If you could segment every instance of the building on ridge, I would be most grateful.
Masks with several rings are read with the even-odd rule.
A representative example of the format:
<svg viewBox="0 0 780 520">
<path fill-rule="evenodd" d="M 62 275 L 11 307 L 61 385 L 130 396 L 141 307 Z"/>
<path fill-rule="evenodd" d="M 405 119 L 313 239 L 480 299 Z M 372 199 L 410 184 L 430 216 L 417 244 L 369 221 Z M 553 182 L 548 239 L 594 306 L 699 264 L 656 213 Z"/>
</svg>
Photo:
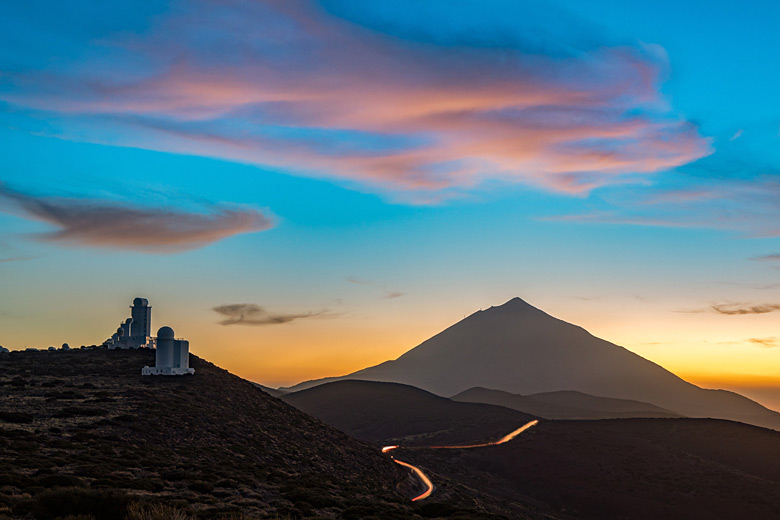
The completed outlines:
<svg viewBox="0 0 780 520">
<path fill-rule="evenodd" d="M 146 366 L 142 368 L 142 376 L 159 375 L 181 375 L 194 374 L 194 369 L 189 367 L 189 341 L 182 339 L 176 339 L 174 332 L 170 327 L 164 326 L 158 330 L 156 341 L 156 358 L 154 367 L 150 367 Z"/>
<path fill-rule="evenodd" d="M 151 307 L 146 298 L 135 298 L 131 307 L 131 317 L 122 322 L 116 332 L 108 339 L 103 343 L 110 349 L 134 349 L 154 346 L 154 340 L 151 335 Z"/>
<path fill-rule="evenodd" d="M 131 317 L 120 323 L 115 333 L 102 344 L 112 349 L 156 348 L 156 361 L 154 367 L 142 367 L 142 375 L 179 375 L 194 374 L 194 369 L 189 367 L 189 341 L 182 339 L 176 339 L 173 330 L 169 327 L 165 326 L 159 329 L 156 337 L 151 336 L 151 306 L 146 298 L 135 298 L 131 307 Z"/>
</svg>

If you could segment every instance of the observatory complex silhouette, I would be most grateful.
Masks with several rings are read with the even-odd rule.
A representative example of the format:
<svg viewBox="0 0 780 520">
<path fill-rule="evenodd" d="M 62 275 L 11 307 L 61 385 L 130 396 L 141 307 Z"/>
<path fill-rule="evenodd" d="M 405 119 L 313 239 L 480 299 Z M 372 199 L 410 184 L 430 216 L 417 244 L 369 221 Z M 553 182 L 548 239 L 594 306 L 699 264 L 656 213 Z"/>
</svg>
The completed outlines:
<svg viewBox="0 0 780 520">
<path fill-rule="evenodd" d="M 121 323 L 117 330 L 104 344 L 111 349 L 130 349 L 154 346 L 151 335 L 151 307 L 146 298 L 135 298 L 131 307 L 131 317 Z"/>
<path fill-rule="evenodd" d="M 142 367 L 142 375 L 179 375 L 194 374 L 194 369 L 189 367 L 189 344 L 187 340 L 175 338 L 174 330 L 167 326 L 164 326 L 158 330 L 156 337 L 151 336 L 151 307 L 146 298 L 135 298 L 131 307 L 131 317 L 122 322 L 116 332 L 103 343 L 110 349 L 123 349 L 156 348 L 156 354 L 155 367 Z"/>
</svg>

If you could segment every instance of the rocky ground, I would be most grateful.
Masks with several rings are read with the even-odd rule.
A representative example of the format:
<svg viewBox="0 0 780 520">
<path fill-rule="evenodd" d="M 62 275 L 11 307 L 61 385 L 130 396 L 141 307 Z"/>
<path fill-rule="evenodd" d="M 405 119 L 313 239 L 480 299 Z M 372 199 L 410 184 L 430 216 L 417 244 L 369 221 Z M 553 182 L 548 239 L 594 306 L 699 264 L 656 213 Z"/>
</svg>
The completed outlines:
<svg viewBox="0 0 780 520">
<path fill-rule="evenodd" d="M 260 390 L 254 385 L 192 355 L 191 363 L 197 374 L 183 377 L 141 377 L 141 367 L 154 362 L 153 350 L 126 351 L 99 349 L 79 349 L 70 351 L 15 352 L 0 355 L 0 518 L 74 518 L 117 519 L 143 513 L 143 508 L 166 507 L 185 518 L 414 518 L 438 514 L 408 500 L 417 493 L 419 482 L 375 448 L 326 425 Z M 479 503 L 473 509 L 450 506 L 448 516 L 480 517 Z"/>
</svg>

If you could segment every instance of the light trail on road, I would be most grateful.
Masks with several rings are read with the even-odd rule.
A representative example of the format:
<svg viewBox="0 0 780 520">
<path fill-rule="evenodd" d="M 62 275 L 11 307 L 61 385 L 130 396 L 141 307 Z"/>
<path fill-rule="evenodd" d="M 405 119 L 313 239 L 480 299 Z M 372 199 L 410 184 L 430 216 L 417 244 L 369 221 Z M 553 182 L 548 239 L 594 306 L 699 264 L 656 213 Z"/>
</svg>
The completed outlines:
<svg viewBox="0 0 780 520">
<path fill-rule="evenodd" d="M 503 437 L 497 441 L 481 444 L 465 445 L 443 446 L 414 447 L 416 449 L 462 449 L 477 448 L 498 445 L 506 443 L 512 440 L 520 434 L 530 428 L 538 424 L 538 420 L 533 420 Z M 427 489 L 421 494 L 411 499 L 413 501 L 423 500 L 431 495 L 434 489 L 432 481 L 424 474 L 422 470 L 415 466 L 405 462 L 396 459 L 391 455 L 391 459 L 398 464 L 411 469 L 417 476 Z M 380 449 L 383 454 L 401 447 L 398 445 L 388 445 Z"/>
<path fill-rule="evenodd" d="M 479 444 L 467 445 L 437 446 L 426 447 L 429 449 L 460 449 L 477 448 L 498 445 L 508 442 L 524 431 L 538 424 L 538 420 L 533 420 L 503 437 L 498 441 Z"/>
<path fill-rule="evenodd" d="M 433 483 L 431 481 L 420 469 L 415 466 L 399 460 L 393 459 L 396 463 L 409 468 L 414 472 L 427 487 L 426 491 L 416 497 L 411 499 L 412 501 L 416 501 L 424 499 L 431 495 L 434 489 Z"/>
</svg>

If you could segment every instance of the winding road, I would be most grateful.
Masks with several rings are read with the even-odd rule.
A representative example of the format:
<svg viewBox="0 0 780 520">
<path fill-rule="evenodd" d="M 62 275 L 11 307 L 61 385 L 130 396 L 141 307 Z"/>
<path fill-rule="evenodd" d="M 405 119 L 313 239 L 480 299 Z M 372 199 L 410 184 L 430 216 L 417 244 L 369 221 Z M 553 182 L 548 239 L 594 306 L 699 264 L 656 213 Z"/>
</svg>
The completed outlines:
<svg viewBox="0 0 780 520">
<path fill-rule="evenodd" d="M 414 447 L 418 449 L 463 449 L 478 448 L 503 444 L 512 440 L 520 434 L 530 428 L 538 424 L 539 420 L 533 420 L 503 437 L 497 441 L 479 444 L 467 445 L 450 445 L 419 447 Z M 432 482 L 422 470 L 415 466 L 405 462 L 396 459 L 391 455 L 392 460 L 398 464 L 411 469 L 420 480 L 426 487 L 426 490 L 421 494 L 413 498 L 412 501 L 417 501 L 422 500 L 430 496 L 434 490 L 434 486 Z M 386 453 L 400 447 L 399 445 L 390 445 L 382 448 L 382 453 Z"/>
</svg>

